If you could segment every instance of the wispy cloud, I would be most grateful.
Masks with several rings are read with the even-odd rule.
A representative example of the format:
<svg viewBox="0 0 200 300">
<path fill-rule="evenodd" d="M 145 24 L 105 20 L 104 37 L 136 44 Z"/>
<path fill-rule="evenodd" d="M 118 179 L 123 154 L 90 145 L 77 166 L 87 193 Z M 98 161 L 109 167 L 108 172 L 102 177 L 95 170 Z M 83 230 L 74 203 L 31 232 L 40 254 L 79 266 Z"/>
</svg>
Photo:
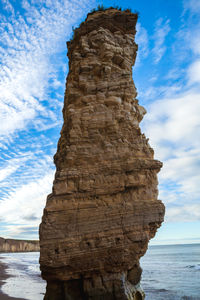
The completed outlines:
<svg viewBox="0 0 200 300">
<path fill-rule="evenodd" d="M 84 8 L 88 1 L 82 1 L 79 3 L 76 1 L 44 1 L 42 8 L 39 1 L 30 2 L 23 0 L 24 15 L 9 16 L 5 21 L 0 24 L 1 42 L 0 60 L 2 65 L 0 71 L 1 80 L 0 85 L 0 117 L 2 124 L 0 131 L 1 135 L 8 136 L 8 134 L 12 134 L 17 130 L 24 129 L 30 122 L 38 116 L 43 117 L 49 115 L 48 107 L 44 107 L 42 101 L 49 99 L 49 81 L 53 81 L 54 88 L 61 87 L 57 78 L 57 73 L 59 69 L 59 59 L 54 55 L 65 48 L 65 42 L 71 31 L 71 27 L 84 12 Z M 5 8 L 12 7 L 10 3 L 4 0 Z M 51 118 L 57 119 L 51 110 Z"/>
<path fill-rule="evenodd" d="M 45 175 L 37 180 L 33 180 L 26 184 L 20 186 L 13 191 L 9 192 L 6 198 L 0 201 L 0 209 L 2 217 L 2 221 L 8 224 L 2 226 L 3 231 L 10 235 L 16 234 L 16 229 L 18 230 L 22 225 L 27 227 L 34 226 L 37 228 L 40 222 L 43 209 L 45 205 L 46 197 L 51 191 L 53 176 L 53 171 L 48 170 Z"/>
<path fill-rule="evenodd" d="M 5 225 L 3 229 L 4 235 L 5 236 L 12 238 L 25 239 L 29 240 L 32 239 L 36 239 L 36 238 L 38 235 L 38 224 L 34 225 L 36 226 L 30 225 L 26 225 L 12 224 L 10 225 Z"/>
<path fill-rule="evenodd" d="M 14 14 L 14 9 L 12 5 L 9 0 L 2 0 L 2 4 L 4 5 L 4 9 L 13 14 Z"/>
<path fill-rule="evenodd" d="M 190 203 L 192 204 L 177 206 L 173 205 L 168 207 L 167 212 L 166 221 L 177 222 L 192 222 L 200 220 L 200 204 L 198 203 L 194 203 L 196 204 Z"/>
<path fill-rule="evenodd" d="M 189 10 L 191 12 L 189 13 L 195 14 L 200 12 L 200 2 L 195 0 L 184 0 L 183 2 L 185 10 Z"/>
<path fill-rule="evenodd" d="M 145 135 L 150 138 L 150 143 L 155 150 L 155 157 L 164 162 L 163 168 L 159 174 L 159 197 L 163 200 L 166 205 L 166 215 L 165 220 L 172 222 L 185 222 L 200 221 L 200 208 L 199 204 L 200 186 L 200 176 L 199 172 L 200 166 L 200 121 L 199 117 L 200 113 L 200 37 L 200 11 L 198 1 L 183 1 L 183 12 L 179 20 L 180 26 L 178 31 L 170 27 L 170 20 L 160 19 L 156 23 L 153 39 L 148 39 L 152 42 L 154 40 L 153 54 L 156 65 L 158 78 L 153 84 L 148 86 L 148 89 L 143 89 L 140 95 L 145 99 L 153 99 L 146 103 L 147 113 L 142 124 Z M 163 54 L 167 56 L 163 65 L 162 62 Z M 171 43 L 169 43 L 168 35 L 170 35 Z"/>
<path fill-rule="evenodd" d="M 190 65 L 188 70 L 189 84 L 198 83 L 200 83 L 200 59 L 199 59 L 195 61 Z"/>
<path fill-rule="evenodd" d="M 136 64 L 140 63 L 140 61 L 148 56 L 149 50 L 149 39 L 147 31 L 144 27 L 142 27 L 141 23 L 138 22 L 136 26 L 137 33 L 136 36 L 136 42 L 138 45 L 138 56 L 136 62 Z"/>
<path fill-rule="evenodd" d="M 180 94 L 173 98 L 165 98 L 156 101 L 149 107 L 148 114 L 144 122 L 144 129 L 150 139 L 152 145 L 156 150 L 156 157 L 165 163 L 159 176 L 160 186 L 160 197 L 167 205 L 166 220 L 185 220 L 190 221 L 200 219 L 199 203 L 200 185 L 199 187 L 200 176 L 199 172 L 200 164 L 200 121 L 199 117 L 200 111 L 200 104 L 199 99 L 200 93 L 189 90 L 186 93 Z M 192 207 L 196 207 L 195 213 L 192 214 Z"/>
<path fill-rule="evenodd" d="M 4 162 L 4 163 L 0 169 L 0 182 L 4 181 L 7 178 L 12 174 L 16 172 L 16 171 L 20 166 L 21 164 L 26 163 L 24 162 L 28 159 L 25 157 L 21 156 L 20 159 L 14 158 Z"/>
<path fill-rule="evenodd" d="M 65 77 L 67 72 L 66 49 L 65 41 L 70 38 L 72 24 L 76 25 L 87 11 L 95 6 L 94 2 L 86 0 L 81 1 L 55 0 L 22 0 L 16 9 L 16 1 L 3 0 L 1 4 L 4 9 L 1 13 L 0 34 L 0 118 L 1 122 L 0 131 L 0 188 L 1 234 L 12 237 L 37 238 L 37 231 L 46 197 L 51 191 L 54 169 L 52 159 L 56 146 L 62 121 L 61 109 L 62 111 Z M 166 204 L 167 208 L 166 221 L 191 221 L 200 219 L 199 194 L 200 136 L 199 132 L 200 124 L 199 119 L 200 109 L 199 102 L 200 96 L 199 81 L 200 40 L 199 36 L 200 24 L 197 17 L 193 23 L 193 18 L 200 15 L 199 5 L 196 0 L 185 0 L 182 24 L 178 34 L 172 33 L 171 22 L 164 17 L 157 20 L 153 33 L 148 32 L 142 25 L 138 23 L 136 41 L 139 45 L 139 64 L 137 70 L 141 66 L 140 62 L 149 62 L 149 69 L 145 72 L 150 75 L 145 89 L 144 79 L 146 74 L 142 73 L 139 97 L 148 101 L 148 113 L 144 120 L 143 125 L 144 132 L 150 139 L 150 143 L 155 149 L 155 157 L 165 162 L 159 177 L 160 183 L 160 197 Z M 168 67 L 162 66 L 163 58 L 166 53 L 171 55 L 171 63 Z M 170 44 L 168 38 L 169 34 L 174 43 Z M 157 69 L 154 72 L 152 66 Z"/>
<path fill-rule="evenodd" d="M 199 187 L 200 176 L 199 172 L 200 164 L 200 121 L 199 117 L 200 109 L 200 101 L 199 103 L 200 92 L 189 90 L 182 94 L 175 94 L 173 98 L 165 98 L 156 101 L 150 106 L 144 122 L 144 130 L 148 137 L 150 137 L 151 144 L 156 150 L 156 157 L 165 163 L 159 176 L 160 186 L 160 198 L 163 199 L 167 206 L 166 220 L 175 221 L 181 220 L 192 221 L 200 219 L 199 203 L 200 185 Z M 192 208 L 196 208 L 192 215 Z"/>
<path fill-rule="evenodd" d="M 174 67 L 170 68 L 162 85 L 153 86 L 149 88 L 149 97 L 153 94 L 154 100 L 147 108 L 148 113 L 145 118 L 143 124 L 144 131 L 150 139 L 150 143 L 155 150 L 155 156 L 165 163 L 159 175 L 160 189 L 159 197 L 166 203 L 166 221 L 175 222 L 200 221 L 200 215 L 199 197 L 200 193 L 200 176 L 199 172 L 200 164 L 200 121 L 199 117 L 200 113 L 200 57 L 199 36 L 200 22 L 198 16 L 200 16 L 200 10 L 196 9 L 196 1 L 185 1 L 184 12 L 182 18 L 183 23 L 176 37 L 171 54 L 171 58 L 174 63 Z M 170 32 L 169 21 L 160 20 L 157 24 L 158 29 L 163 25 L 163 31 L 159 32 L 157 37 L 161 36 L 160 42 L 157 42 L 157 48 L 161 48 L 161 55 L 159 54 L 157 61 L 158 63 L 166 48 L 165 37 Z M 153 49 L 155 56 L 157 52 L 156 47 Z M 195 22 L 192 21 L 196 17 Z"/>
<path fill-rule="evenodd" d="M 164 54 L 167 48 L 166 47 L 165 41 L 166 37 L 170 31 L 170 24 L 169 26 L 170 21 L 168 20 L 164 21 L 161 17 L 160 19 L 158 19 L 155 26 L 155 30 L 153 38 L 154 40 L 154 47 L 152 51 L 154 55 L 154 59 L 155 63 L 158 63 L 160 61 Z"/>
<path fill-rule="evenodd" d="M 67 72 L 66 41 L 70 38 L 72 25 L 76 26 L 86 14 L 88 10 L 94 6 L 94 1 L 43 0 L 26 0 L 15 2 L 7 0 L 3 0 L 1 4 L 2 8 L 0 15 L 0 66 L 0 118 L 1 122 L 0 131 L 0 187 L 1 235 L 16 237 L 31 234 L 38 239 L 37 230 L 45 203 L 46 197 L 51 191 L 54 170 L 53 159 L 62 122 L 62 111 L 66 72 Z"/>
</svg>

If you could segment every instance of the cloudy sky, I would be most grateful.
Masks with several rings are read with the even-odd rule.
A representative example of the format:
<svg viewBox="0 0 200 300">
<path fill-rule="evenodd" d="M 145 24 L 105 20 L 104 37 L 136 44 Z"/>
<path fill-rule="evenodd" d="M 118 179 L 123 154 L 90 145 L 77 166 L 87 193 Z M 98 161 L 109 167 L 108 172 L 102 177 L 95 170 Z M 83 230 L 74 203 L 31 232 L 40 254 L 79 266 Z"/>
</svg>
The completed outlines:
<svg viewBox="0 0 200 300">
<path fill-rule="evenodd" d="M 166 205 L 165 223 L 151 244 L 181 243 L 200 242 L 200 204 L 199 200 L 200 190 L 200 29 L 200 0 L 151 0 L 151 8 L 148 0 L 123 1 L 57 0 L 1 0 L 0 5 L 0 164 L 0 236 L 14 238 L 38 239 L 38 227 L 47 196 L 51 191 L 55 169 L 53 161 L 62 124 L 62 111 L 65 80 L 68 70 L 66 43 L 72 36 L 72 27 L 78 26 L 90 10 L 100 4 L 107 6 L 115 5 L 139 11 L 136 40 L 139 45 L 139 49 L 136 64 L 133 69 L 133 78 L 138 91 L 138 98 L 141 105 L 145 106 L 148 112 L 141 124 L 143 132 L 150 138 L 150 143 L 155 150 L 155 157 L 165 163 L 159 175 L 159 197 Z"/>
</svg>

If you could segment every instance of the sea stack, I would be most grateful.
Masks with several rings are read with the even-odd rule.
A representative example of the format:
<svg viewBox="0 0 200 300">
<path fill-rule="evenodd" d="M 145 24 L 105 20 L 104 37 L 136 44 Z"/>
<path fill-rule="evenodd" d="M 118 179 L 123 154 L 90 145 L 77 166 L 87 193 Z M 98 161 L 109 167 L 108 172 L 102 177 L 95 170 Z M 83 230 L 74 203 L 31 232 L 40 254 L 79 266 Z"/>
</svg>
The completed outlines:
<svg viewBox="0 0 200 300">
<path fill-rule="evenodd" d="M 47 197 L 47 201 L 40 227 L 40 265 L 43 278 L 47 281 L 46 300 L 112 300 L 116 299 L 123 300 L 144 299 L 144 294 L 140 286 L 141 270 L 139 260 L 146 252 L 149 240 L 153 237 L 163 221 L 164 213 L 164 204 L 156 198 L 158 194 L 157 183 L 157 174 L 162 166 L 161 162 L 154 160 L 154 151 L 149 145 L 148 140 L 139 128 L 139 124 L 146 112 L 144 108 L 138 104 L 136 89 L 132 77 L 132 67 L 135 62 L 138 47 L 135 41 L 137 15 L 129 10 L 122 11 L 112 8 L 89 13 L 86 19 L 74 32 L 73 39 L 67 43 L 68 48 L 69 68 L 65 92 L 63 114 L 64 122 L 58 144 L 57 152 L 54 158 L 56 170 L 52 193 Z"/>
</svg>

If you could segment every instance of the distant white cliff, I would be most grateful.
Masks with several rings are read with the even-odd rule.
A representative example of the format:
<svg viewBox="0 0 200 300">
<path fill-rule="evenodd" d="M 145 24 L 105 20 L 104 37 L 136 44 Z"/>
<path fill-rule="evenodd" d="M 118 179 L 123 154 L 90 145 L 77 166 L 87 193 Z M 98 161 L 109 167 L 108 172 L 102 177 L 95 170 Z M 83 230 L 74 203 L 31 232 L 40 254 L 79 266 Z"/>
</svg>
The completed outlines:
<svg viewBox="0 0 200 300">
<path fill-rule="evenodd" d="M 39 241 L 35 240 L 23 240 L 9 239 L 5 239 L 0 237 L 0 252 L 39 252 L 40 250 Z"/>
</svg>

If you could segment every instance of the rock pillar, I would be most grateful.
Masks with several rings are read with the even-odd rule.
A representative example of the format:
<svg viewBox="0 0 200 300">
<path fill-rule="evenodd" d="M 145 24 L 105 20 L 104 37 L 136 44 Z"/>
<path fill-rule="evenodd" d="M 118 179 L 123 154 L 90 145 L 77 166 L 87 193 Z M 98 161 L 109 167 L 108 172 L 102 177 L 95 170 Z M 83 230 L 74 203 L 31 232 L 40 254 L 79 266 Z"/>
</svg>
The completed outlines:
<svg viewBox="0 0 200 300">
<path fill-rule="evenodd" d="M 73 39 L 68 43 L 69 71 L 67 79 L 63 113 L 64 122 L 58 144 L 57 152 L 54 158 L 56 170 L 52 193 L 47 197 L 47 201 L 40 227 L 40 245 L 41 249 L 40 262 L 42 276 L 47 282 L 46 300 L 72 300 L 145 299 L 139 284 L 142 271 L 139 264 L 139 260 L 146 252 L 149 240 L 154 236 L 163 219 L 164 213 L 164 206 L 161 201 L 157 200 L 157 175 L 163 163 L 153 159 L 153 150 L 149 145 L 145 135 L 140 132 L 139 124 L 146 112 L 144 108 L 138 104 L 136 89 L 132 77 L 132 67 L 135 61 L 137 49 L 135 41 L 137 15 L 128 11 L 120 11 L 113 8 L 88 14 L 87 18 L 74 33 Z"/>
</svg>

